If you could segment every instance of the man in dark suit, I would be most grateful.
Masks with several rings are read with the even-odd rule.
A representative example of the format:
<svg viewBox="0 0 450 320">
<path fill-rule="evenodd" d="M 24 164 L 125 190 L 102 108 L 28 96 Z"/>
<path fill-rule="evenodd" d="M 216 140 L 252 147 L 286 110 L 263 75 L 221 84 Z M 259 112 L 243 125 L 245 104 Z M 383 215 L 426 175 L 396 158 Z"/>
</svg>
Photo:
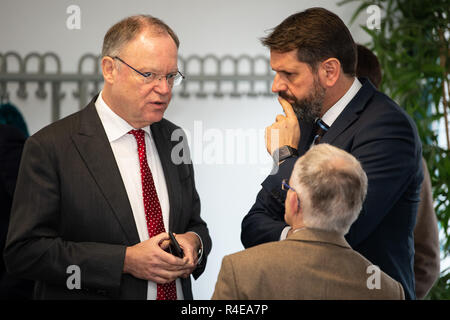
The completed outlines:
<svg viewBox="0 0 450 320">
<path fill-rule="evenodd" d="M 266 142 L 268 151 L 275 156 L 278 166 L 276 174 L 270 175 L 263 183 L 255 203 L 243 220 L 242 225 L 241 240 L 246 248 L 266 242 L 284 239 L 291 231 L 283 219 L 285 193 L 280 189 L 281 181 L 290 177 L 295 160 L 309 149 L 310 145 L 322 142 L 334 145 L 350 153 L 361 162 L 369 181 L 368 193 L 360 215 L 346 235 L 346 239 L 352 247 L 390 276 L 402 284 L 407 299 L 414 299 L 414 247 L 413 234 L 421 184 L 423 177 L 421 162 L 421 145 L 415 125 L 408 115 L 389 98 L 375 89 L 366 78 L 355 78 L 356 56 L 356 46 L 348 29 L 338 16 L 322 8 L 312 8 L 288 17 L 262 42 L 271 49 L 271 67 L 276 73 L 272 89 L 278 96 L 286 115 L 277 115 L 275 123 L 266 129 Z M 327 196 L 318 193 L 317 197 Z"/>
<path fill-rule="evenodd" d="M 204 270 L 207 256 L 211 248 L 211 241 L 206 224 L 200 217 L 200 200 L 195 188 L 193 167 L 189 161 L 181 162 L 171 157 L 172 149 L 180 141 L 171 141 L 172 133 L 181 129 L 162 117 L 172 96 L 172 86 L 181 83 L 182 76 L 177 67 L 178 37 L 162 20 L 143 15 L 126 18 L 109 29 L 104 38 L 102 55 L 103 89 L 86 108 L 43 129 L 28 139 L 25 146 L 12 210 L 12 214 L 4 256 L 8 271 L 22 277 L 35 280 L 35 298 L 44 299 L 192 299 L 190 276 L 199 277 Z M 167 231 L 173 231 L 184 253 L 183 258 L 168 253 L 169 239 Z M 189 153 L 186 145 L 182 151 Z"/>
<path fill-rule="evenodd" d="M 0 124 L 0 226 L 1 230 L 0 235 L 0 246 L 2 253 L 4 248 L 9 224 L 11 207 L 17 178 L 22 151 L 26 138 L 23 132 L 14 126 L 8 125 Z M 10 275 L 6 271 L 2 255 L 0 258 L 0 300 L 9 299 L 30 299 L 32 296 L 32 289 L 33 283 L 30 281 L 19 279 Z"/>
</svg>

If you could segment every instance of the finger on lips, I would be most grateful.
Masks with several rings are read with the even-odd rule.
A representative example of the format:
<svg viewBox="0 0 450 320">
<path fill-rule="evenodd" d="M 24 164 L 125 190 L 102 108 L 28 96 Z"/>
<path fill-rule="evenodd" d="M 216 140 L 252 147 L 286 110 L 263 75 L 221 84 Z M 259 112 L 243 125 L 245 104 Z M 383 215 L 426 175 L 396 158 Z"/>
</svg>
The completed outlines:
<svg viewBox="0 0 450 320">
<path fill-rule="evenodd" d="M 278 97 L 279 102 L 281 105 L 285 113 L 288 118 L 295 117 L 296 119 L 296 116 L 292 106 L 288 101 L 281 97 Z"/>
</svg>

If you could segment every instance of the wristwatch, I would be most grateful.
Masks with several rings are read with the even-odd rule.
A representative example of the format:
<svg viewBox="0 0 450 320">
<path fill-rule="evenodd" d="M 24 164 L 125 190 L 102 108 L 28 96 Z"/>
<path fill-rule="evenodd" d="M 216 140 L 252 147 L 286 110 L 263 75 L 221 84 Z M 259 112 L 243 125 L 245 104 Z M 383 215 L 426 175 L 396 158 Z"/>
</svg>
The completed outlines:
<svg viewBox="0 0 450 320">
<path fill-rule="evenodd" d="M 274 152 L 272 156 L 275 162 L 279 163 L 280 162 L 292 156 L 298 156 L 298 150 L 289 146 L 286 145 L 281 147 Z"/>
</svg>

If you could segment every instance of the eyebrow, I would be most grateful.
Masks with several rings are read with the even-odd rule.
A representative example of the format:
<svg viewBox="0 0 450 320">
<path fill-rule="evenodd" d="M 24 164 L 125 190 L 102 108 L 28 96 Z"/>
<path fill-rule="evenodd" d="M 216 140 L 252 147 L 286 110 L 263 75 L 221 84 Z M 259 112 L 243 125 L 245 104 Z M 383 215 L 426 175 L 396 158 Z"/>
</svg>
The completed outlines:
<svg viewBox="0 0 450 320">
<path fill-rule="evenodd" d="M 273 71 L 280 73 L 287 73 L 291 74 L 298 73 L 298 70 L 289 71 L 289 70 L 280 69 L 276 70 L 277 69 L 272 68 Z"/>
<path fill-rule="evenodd" d="M 271 67 L 272 70 L 278 72 L 284 72 L 293 73 L 299 71 L 296 69 L 292 71 L 287 71 L 290 69 L 277 68 Z"/>
<path fill-rule="evenodd" d="M 161 75 L 162 73 L 154 71 L 140 71 L 145 74 L 150 73 Z M 174 70 L 164 75 L 167 75 L 174 74 L 178 72 L 178 69 Z"/>
</svg>

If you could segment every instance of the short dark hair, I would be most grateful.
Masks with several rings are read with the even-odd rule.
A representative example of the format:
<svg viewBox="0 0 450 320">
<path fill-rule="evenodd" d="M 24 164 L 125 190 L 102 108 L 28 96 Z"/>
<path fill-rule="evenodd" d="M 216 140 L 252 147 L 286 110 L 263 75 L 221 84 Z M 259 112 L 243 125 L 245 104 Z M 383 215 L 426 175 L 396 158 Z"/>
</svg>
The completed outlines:
<svg viewBox="0 0 450 320">
<path fill-rule="evenodd" d="M 382 80 L 382 73 L 379 61 L 376 55 L 370 50 L 361 44 L 357 44 L 357 66 L 356 75 L 359 77 L 366 77 L 373 83 L 376 88 L 379 88 Z"/>
<path fill-rule="evenodd" d="M 323 8 L 311 8 L 301 12 L 299 12 L 288 17 L 283 22 L 273 29 L 268 36 L 261 39 L 263 44 L 273 50 L 281 52 L 286 52 L 297 49 L 298 51 L 298 60 L 307 63 L 315 71 L 318 63 L 332 57 L 337 58 L 340 62 L 344 73 L 355 77 L 356 67 L 356 47 L 350 32 L 342 20 L 335 14 Z"/>
<path fill-rule="evenodd" d="M 178 38 L 174 31 L 165 23 L 161 20 L 150 15 L 136 15 L 125 18 L 114 25 L 106 32 L 104 39 L 102 51 L 102 56 L 111 56 L 118 55 L 120 51 L 126 44 L 132 40 L 146 28 L 148 28 L 157 35 L 164 34 L 168 34 L 174 41 L 178 49 L 180 43 Z"/>
</svg>

